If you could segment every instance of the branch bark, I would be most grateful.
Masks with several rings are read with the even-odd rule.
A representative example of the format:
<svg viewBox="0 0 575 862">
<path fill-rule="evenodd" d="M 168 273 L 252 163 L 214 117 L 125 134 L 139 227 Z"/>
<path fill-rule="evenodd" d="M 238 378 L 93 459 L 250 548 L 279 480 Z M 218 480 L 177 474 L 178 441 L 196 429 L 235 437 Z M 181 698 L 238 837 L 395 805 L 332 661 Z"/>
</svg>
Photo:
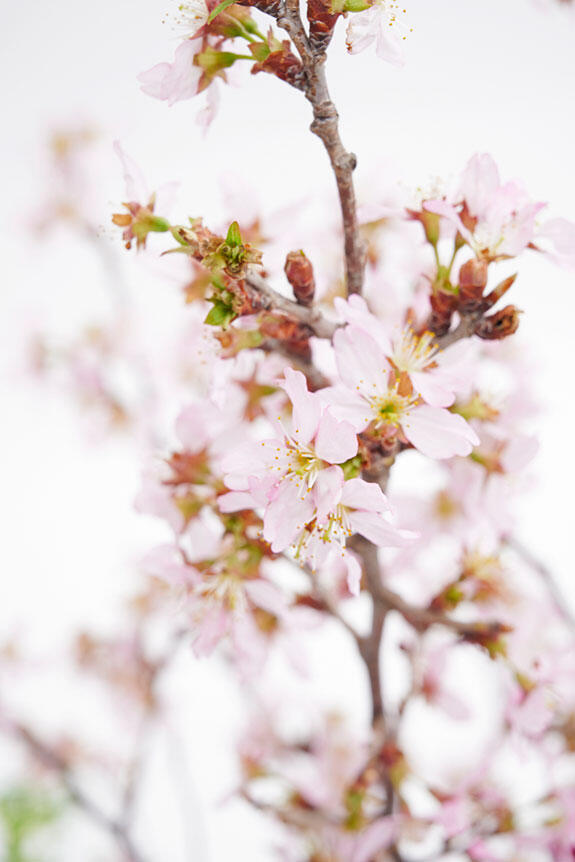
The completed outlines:
<svg viewBox="0 0 575 862">
<path fill-rule="evenodd" d="M 362 292 L 365 265 L 365 248 L 359 233 L 353 174 L 357 161 L 355 155 L 346 150 L 339 135 L 338 114 L 329 92 L 325 71 L 325 52 L 312 48 L 301 19 L 298 0 L 285 0 L 278 17 L 278 24 L 288 32 L 300 56 L 304 69 L 304 92 L 313 109 L 313 119 L 310 129 L 322 142 L 328 154 L 336 180 L 343 223 L 347 289 L 349 294 Z"/>
<path fill-rule="evenodd" d="M 444 349 L 454 343 L 461 339 L 473 336 L 475 328 L 482 315 L 481 313 L 474 313 L 470 314 L 462 315 L 459 323 L 455 329 L 436 339 L 436 341 L 440 349 Z"/>
<path fill-rule="evenodd" d="M 297 321 L 309 328 L 316 337 L 331 339 L 338 326 L 335 322 L 328 320 L 317 307 L 301 305 L 285 297 L 273 289 L 259 273 L 251 268 L 245 278 L 245 285 L 257 294 L 259 307 L 263 310 L 275 311 Z"/>
</svg>

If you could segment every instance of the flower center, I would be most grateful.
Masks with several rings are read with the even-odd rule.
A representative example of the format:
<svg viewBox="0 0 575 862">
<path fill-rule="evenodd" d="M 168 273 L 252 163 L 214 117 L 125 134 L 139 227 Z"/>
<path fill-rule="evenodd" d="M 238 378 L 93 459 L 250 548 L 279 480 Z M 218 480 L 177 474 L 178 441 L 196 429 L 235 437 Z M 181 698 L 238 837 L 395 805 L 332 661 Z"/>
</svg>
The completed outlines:
<svg viewBox="0 0 575 862">
<path fill-rule="evenodd" d="M 400 395 L 396 386 L 388 391 L 384 396 L 377 396 L 372 399 L 372 406 L 377 424 L 387 424 L 397 427 L 411 407 L 416 404 L 418 398 L 408 396 Z"/>
<path fill-rule="evenodd" d="M 205 24 L 209 13 L 205 0 L 191 0 L 191 2 L 184 2 L 178 3 L 176 11 L 173 15 L 168 14 L 164 20 L 171 18 L 175 26 L 179 29 L 183 30 L 186 38 L 190 38 L 195 35 L 200 28 Z"/>
<path fill-rule="evenodd" d="M 398 35 L 404 42 L 407 38 L 407 35 L 413 31 L 412 27 L 407 27 L 405 16 L 407 15 L 407 9 L 397 0 L 375 0 L 374 5 L 380 6 L 385 14 L 388 27 L 395 27 Z"/>
<path fill-rule="evenodd" d="M 400 339 L 394 343 L 391 359 L 398 370 L 410 373 L 423 371 L 432 364 L 432 358 L 437 351 L 433 333 L 425 331 L 421 336 L 414 333 L 410 326 L 402 332 Z"/>
<path fill-rule="evenodd" d="M 312 488 L 321 470 L 324 466 L 324 462 L 318 458 L 314 451 L 310 447 L 299 446 L 295 441 L 287 439 L 286 442 L 287 448 L 290 455 L 290 463 L 287 475 L 297 476 L 298 478 L 303 479 L 308 490 Z"/>
<path fill-rule="evenodd" d="M 315 520 L 306 526 L 293 546 L 296 559 L 306 559 L 313 556 L 313 547 L 314 543 L 327 544 L 334 543 L 341 548 L 345 547 L 347 539 L 353 534 L 348 515 L 348 508 L 342 504 L 338 504 L 328 517 L 327 523 L 320 525 Z"/>
</svg>

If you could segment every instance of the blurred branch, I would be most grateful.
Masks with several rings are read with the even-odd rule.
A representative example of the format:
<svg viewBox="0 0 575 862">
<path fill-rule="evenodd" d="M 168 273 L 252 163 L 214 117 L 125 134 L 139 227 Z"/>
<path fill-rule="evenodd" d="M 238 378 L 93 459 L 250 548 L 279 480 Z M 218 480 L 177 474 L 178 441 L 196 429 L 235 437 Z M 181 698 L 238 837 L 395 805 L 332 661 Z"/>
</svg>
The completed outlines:
<svg viewBox="0 0 575 862">
<path fill-rule="evenodd" d="M 97 825 L 109 833 L 121 849 L 127 862 L 144 862 L 144 858 L 135 847 L 124 824 L 104 813 L 76 782 L 65 759 L 43 742 L 34 734 L 21 724 L 8 720 L 6 724 L 14 735 L 28 750 L 34 757 L 50 770 L 56 773 L 73 802 Z"/>
<path fill-rule="evenodd" d="M 567 600 L 558 586 L 550 569 L 516 538 L 509 536 L 504 539 L 504 544 L 517 554 L 538 576 L 548 591 L 552 604 L 558 615 L 572 632 L 575 632 L 575 616 L 572 611 Z"/>
</svg>

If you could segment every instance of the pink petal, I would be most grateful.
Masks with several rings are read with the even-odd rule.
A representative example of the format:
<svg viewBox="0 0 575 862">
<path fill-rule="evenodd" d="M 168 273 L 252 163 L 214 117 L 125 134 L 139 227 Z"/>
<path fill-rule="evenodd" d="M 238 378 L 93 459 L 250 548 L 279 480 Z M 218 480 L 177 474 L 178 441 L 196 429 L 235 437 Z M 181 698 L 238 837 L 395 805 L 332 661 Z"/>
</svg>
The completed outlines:
<svg viewBox="0 0 575 862">
<path fill-rule="evenodd" d="M 358 442 L 356 433 L 353 426 L 348 421 L 340 421 L 333 416 L 329 409 L 325 409 L 321 417 L 314 444 L 315 452 L 319 458 L 332 464 L 342 463 L 355 456 L 358 450 Z"/>
<path fill-rule="evenodd" d="M 347 569 L 347 585 L 351 595 L 356 596 L 360 594 L 362 571 L 361 565 L 355 555 L 344 550 L 344 563 Z"/>
<path fill-rule="evenodd" d="M 358 477 L 345 481 L 342 496 L 342 503 L 349 508 L 378 512 L 390 511 L 390 505 L 385 495 L 378 484 L 373 482 L 368 482 Z"/>
<path fill-rule="evenodd" d="M 470 212 L 473 216 L 479 216 L 483 214 L 500 185 L 500 175 L 494 159 L 487 153 L 472 155 L 463 172 L 461 180 L 461 194 L 467 205 Z"/>
<path fill-rule="evenodd" d="M 263 534 L 266 541 L 270 543 L 273 552 L 278 553 L 286 549 L 314 515 L 314 505 L 311 493 L 306 493 L 302 485 L 293 481 L 286 480 L 281 483 L 274 501 L 269 504 L 264 515 L 264 527 Z"/>
<path fill-rule="evenodd" d="M 348 513 L 350 524 L 354 532 L 359 533 L 373 543 L 381 547 L 403 547 L 411 543 L 414 539 L 416 534 L 398 529 L 384 519 L 383 515 L 373 512 L 353 510 Z"/>
<path fill-rule="evenodd" d="M 353 326 L 348 326 L 344 329 L 336 331 L 333 341 L 335 350 L 338 369 L 341 379 L 345 385 L 352 389 L 356 389 L 369 395 L 378 390 L 387 389 L 387 377 L 390 367 L 381 348 L 373 338 L 363 329 Z"/>
<path fill-rule="evenodd" d="M 343 471 L 339 467 L 335 466 L 321 471 L 313 487 L 313 497 L 315 504 L 317 521 L 320 526 L 324 524 L 330 514 L 340 502 L 342 489 L 344 485 Z"/>
<path fill-rule="evenodd" d="M 368 827 L 359 836 L 355 845 L 351 862 L 370 862 L 379 851 L 389 846 L 394 839 L 397 833 L 397 827 L 394 819 L 390 817 L 386 817 L 376 821 Z"/>
<path fill-rule="evenodd" d="M 434 407 L 448 407 L 453 403 L 455 396 L 450 390 L 443 385 L 440 377 L 439 381 L 432 371 L 427 372 L 414 372 L 410 374 L 410 378 L 416 390 L 422 397 L 427 404 Z"/>
<path fill-rule="evenodd" d="M 221 512 L 228 513 L 254 508 L 258 505 L 249 491 L 230 491 L 229 493 L 221 495 L 218 499 L 218 506 Z"/>
<path fill-rule="evenodd" d="M 143 174 L 135 162 L 124 150 L 118 140 L 113 141 L 113 147 L 122 164 L 123 174 L 126 187 L 126 197 L 127 201 L 134 202 L 147 203 L 149 198 L 149 194 Z"/>
<path fill-rule="evenodd" d="M 471 453 L 474 445 L 478 445 L 480 441 L 475 432 L 462 417 L 442 408 L 422 406 L 412 410 L 407 418 L 402 424 L 402 429 L 407 439 L 420 451 L 429 457 L 439 459 L 449 458 L 455 455 L 465 456 Z"/>
<path fill-rule="evenodd" d="M 194 65 L 194 58 L 201 45 L 201 41 L 197 40 L 187 39 L 179 45 L 176 50 L 173 63 L 161 63 L 138 75 L 138 79 L 142 85 L 142 91 L 151 96 L 167 102 L 171 105 L 178 101 L 192 98 L 198 91 L 198 86 L 202 73 L 201 67 Z"/>
<path fill-rule="evenodd" d="M 368 402 L 358 393 L 345 386 L 333 386 L 320 390 L 319 394 L 323 403 L 328 405 L 331 411 L 338 419 L 347 421 L 353 426 L 356 432 L 364 430 L 372 419 Z"/>
<path fill-rule="evenodd" d="M 285 371 L 285 381 L 284 388 L 293 404 L 293 417 L 292 422 L 294 435 L 300 443 L 305 444 L 309 443 L 317 430 L 321 414 L 321 404 L 318 398 L 308 391 L 306 379 L 302 373 L 287 367 Z"/>
</svg>

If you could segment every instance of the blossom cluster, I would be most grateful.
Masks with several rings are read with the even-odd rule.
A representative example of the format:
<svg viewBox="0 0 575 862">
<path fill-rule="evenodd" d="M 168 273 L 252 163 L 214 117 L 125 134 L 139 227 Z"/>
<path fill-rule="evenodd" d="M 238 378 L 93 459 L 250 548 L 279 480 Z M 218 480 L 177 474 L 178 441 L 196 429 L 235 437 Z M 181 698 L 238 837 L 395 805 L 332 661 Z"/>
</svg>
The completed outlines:
<svg viewBox="0 0 575 862">
<path fill-rule="evenodd" d="M 246 729 L 238 740 L 234 798 L 274 819 L 278 858 L 300 862 L 347 862 L 464 858 L 477 862 L 568 862 L 575 846 L 575 798 L 571 779 L 575 747 L 574 623 L 546 568 L 517 540 L 514 504 L 529 488 L 538 445 L 534 431 L 539 405 L 532 392 L 533 364 L 519 338 L 522 262 L 532 253 L 564 267 L 575 267 L 575 223 L 546 215 L 518 181 L 504 181 L 491 155 L 473 155 L 456 180 L 428 193 L 371 192 L 355 204 L 354 156 L 343 149 L 325 78 L 325 53 L 340 17 L 347 18 L 347 49 L 354 54 L 373 45 L 381 58 L 400 66 L 409 32 L 408 12 L 394 0 L 308 0 L 304 26 L 298 4 L 273 0 L 180 3 L 177 22 L 183 33 L 172 62 L 163 62 L 138 75 L 143 92 L 170 105 L 207 92 L 206 122 L 214 115 L 218 89 L 244 63 L 304 93 L 314 112 L 312 130 L 323 141 L 335 173 L 341 205 L 341 226 L 326 209 L 301 248 L 288 215 L 281 226 L 251 204 L 251 188 L 217 226 L 196 217 L 172 220 L 173 184 L 151 193 L 133 160 L 115 144 L 127 187 L 121 209 L 112 216 L 119 244 L 142 260 L 177 262 L 182 298 L 178 331 L 146 356 L 134 303 L 115 296 L 113 323 L 93 325 L 66 345 L 35 338 L 32 351 L 35 371 L 52 374 L 112 430 L 128 430 L 144 451 L 146 463 L 135 505 L 138 512 L 154 518 L 164 537 L 137 564 L 145 582 L 118 635 L 81 631 L 73 646 L 74 667 L 105 687 L 114 706 L 130 704 L 142 737 L 132 757 L 119 750 L 108 773 L 123 771 L 119 818 L 104 815 L 73 778 L 91 767 L 83 741 L 54 734 L 51 746 L 13 716 L 13 706 L 2 704 L 1 723 L 113 839 L 130 862 L 141 859 L 130 834 L 147 733 L 180 696 L 180 679 L 163 702 L 160 681 L 183 645 L 189 667 L 210 657 L 233 669 L 248 703 Z M 66 220 L 94 243 L 102 242 L 72 183 L 45 210 Z M 35 825 L 31 794 L 9 795 L 2 817 L 21 854 L 18 821 Z M 329 638 L 335 628 L 360 665 L 349 676 Z M 336 703 L 317 694 L 331 670 L 340 696 Z M 5 644 L 0 671 L 20 660 L 12 644 Z M 523 768 L 534 779 L 521 787 L 508 778 Z M 56 157 L 61 168 L 70 154 L 61 137 Z"/>
</svg>

